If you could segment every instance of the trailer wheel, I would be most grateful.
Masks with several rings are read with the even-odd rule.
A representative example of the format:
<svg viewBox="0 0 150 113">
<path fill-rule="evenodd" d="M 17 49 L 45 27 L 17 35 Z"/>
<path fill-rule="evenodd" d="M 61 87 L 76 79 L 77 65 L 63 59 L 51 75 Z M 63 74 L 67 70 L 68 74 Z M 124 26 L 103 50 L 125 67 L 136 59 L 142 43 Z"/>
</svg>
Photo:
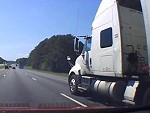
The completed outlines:
<svg viewBox="0 0 150 113">
<path fill-rule="evenodd" d="M 69 84 L 70 92 L 75 95 L 77 95 L 79 93 L 78 90 L 78 82 L 76 76 L 77 75 L 71 75 L 69 82 Z"/>
<path fill-rule="evenodd" d="M 144 95 L 143 102 L 144 107 L 145 106 L 150 106 L 150 89 L 149 87 Z"/>
</svg>

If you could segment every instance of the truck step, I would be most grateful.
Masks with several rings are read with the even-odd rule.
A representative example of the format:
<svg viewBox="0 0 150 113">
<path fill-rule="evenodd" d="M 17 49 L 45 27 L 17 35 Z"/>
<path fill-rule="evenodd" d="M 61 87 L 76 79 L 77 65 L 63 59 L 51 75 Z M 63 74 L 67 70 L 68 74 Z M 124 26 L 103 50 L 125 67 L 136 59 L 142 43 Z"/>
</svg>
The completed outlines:
<svg viewBox="0 0 150 113">
<path fill-rule="evenodd" d="M 135 105 L 135 102 L 128 100 L 122 100 L 122 102 L 128 104 Z"/>
<path fill-rule="evenodd" d="M 89 90 L 89 85 L 85 84 L 80 84 L 78 87 L 78 89 L 86 91 Z"/>
<path fill-rule="evenodd" d="M 78 86 L 78 89 L 82 90 L 87 91 L 87 88 L 82 87 Z"/>
<path fill-rule="evenodd" d="M 91 79 L 95 77 L 83 76 L 81 77 L 84 78 Z"/>
<path fill-rule="evenodd" d="M 93 78 L 93 77 L 86 76 L 82 76 L 81 85 L 88 86 L 89 86 L 91 81 Z"/>
</svg>

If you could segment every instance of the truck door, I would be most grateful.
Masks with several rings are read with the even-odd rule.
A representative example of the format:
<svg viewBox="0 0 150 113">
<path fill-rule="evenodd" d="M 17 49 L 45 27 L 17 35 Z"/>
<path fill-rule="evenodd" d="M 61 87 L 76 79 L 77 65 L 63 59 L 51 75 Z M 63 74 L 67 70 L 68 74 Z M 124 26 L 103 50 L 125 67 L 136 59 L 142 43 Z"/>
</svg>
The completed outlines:
<svg viewBox="0 0 150 113">
<path fill-rule="evenodd" d="M 101 52 L 99 54 L 100 58 L 100 62 L 101 66 L 100 65 L 100 70 L 104 72 L 110 72 L 114 71 L 113 66 L 114 62 L 113 61 L 113 53 L 114 53 L 112 45 L 113 44 L 112 31 L 112 27 L 109 27 L 105 29 L 100 32 L 100 46 L 101 50 L 100 50 Z"/>
<path fill-rule="evenodd" d="M 92 51 L 92 67 L 93 65 L 92 69 L 94 74 L 98 75 L 111 76 L 115 76 L 114 67 L 114 63 L 118 61 L 117 57 L 115 58 L 114 59 L 114 54 L 116 50 L 114 49 L 113 38 L 113 31 L 111 25 L 113 24 L 108 24 L 110 25 L 106 25 L 103 27 L 98 28 L 92 33 L 97 34 L 92 38 L 99 37 L 96 41 L 93 38 L 93 43 L 91 44 L 95 43 L 95 44 L 91 46 L 93 47 L 91 53 Z"/>
</svg>

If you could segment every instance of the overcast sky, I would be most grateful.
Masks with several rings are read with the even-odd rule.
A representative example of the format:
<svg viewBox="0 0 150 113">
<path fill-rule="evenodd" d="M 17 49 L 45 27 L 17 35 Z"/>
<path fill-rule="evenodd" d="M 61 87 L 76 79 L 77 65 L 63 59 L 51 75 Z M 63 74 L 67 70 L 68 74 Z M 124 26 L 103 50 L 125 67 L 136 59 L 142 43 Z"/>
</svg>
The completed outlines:
<svg viewBox="0 0 150 113">
<path fill-rule="evenodd" d="M 0 53 L 0 57 L 4 58 L 6 60 L 16 60 L 17 58 L 24 57 L 28 57 L 29 54 L 39 43 L 41 41 L 48 37 L 59 34 L 66 35 L 64 34 L 81 35 L 91 35 L 91 25 L 94 18 L 97 10 L 101 1 L 102 0 L 0 0 Z"/>
</svg>

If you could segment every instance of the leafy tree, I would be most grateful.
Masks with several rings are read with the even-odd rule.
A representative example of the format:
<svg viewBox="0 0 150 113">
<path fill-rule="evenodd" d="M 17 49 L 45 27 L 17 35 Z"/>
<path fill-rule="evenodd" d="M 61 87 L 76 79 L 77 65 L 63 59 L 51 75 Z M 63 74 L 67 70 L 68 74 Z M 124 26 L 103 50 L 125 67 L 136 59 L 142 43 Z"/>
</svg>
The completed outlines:
<svg viewBox="0 0 150 113">
<path fill-rule="evenodd" d="M 7 61 L 5 60 L 4 59 L 0 57 L 0 64 L 4 64 L 3 63 Z"/>
<path fill-rule="evenodd" d="M 28 58 L 20 58 L 16 60 L 16 62 L 17 64 L 26 65 L 27 63 Z"/>
<path fill-rule="evenodd" d="M 70 56 L 72 58 L 72 62 L 74 62 L 77 56 L 73 48 L 74 44 L 74 39 L 75 37 L 70 34 L 66 34 L 68 35 L 55 35 L 48 39 L 46 39 L 41 42 L 36 46 L 34 50 L 32 50 L 29 56 L 27 65 L 29 65 L 33 67 L 31 68 L 44 70 L 50 71 L 59 72 L 68 72 L 70 68 L 70 67 L 67 61 L 67 56 Z"/>
</svg>

